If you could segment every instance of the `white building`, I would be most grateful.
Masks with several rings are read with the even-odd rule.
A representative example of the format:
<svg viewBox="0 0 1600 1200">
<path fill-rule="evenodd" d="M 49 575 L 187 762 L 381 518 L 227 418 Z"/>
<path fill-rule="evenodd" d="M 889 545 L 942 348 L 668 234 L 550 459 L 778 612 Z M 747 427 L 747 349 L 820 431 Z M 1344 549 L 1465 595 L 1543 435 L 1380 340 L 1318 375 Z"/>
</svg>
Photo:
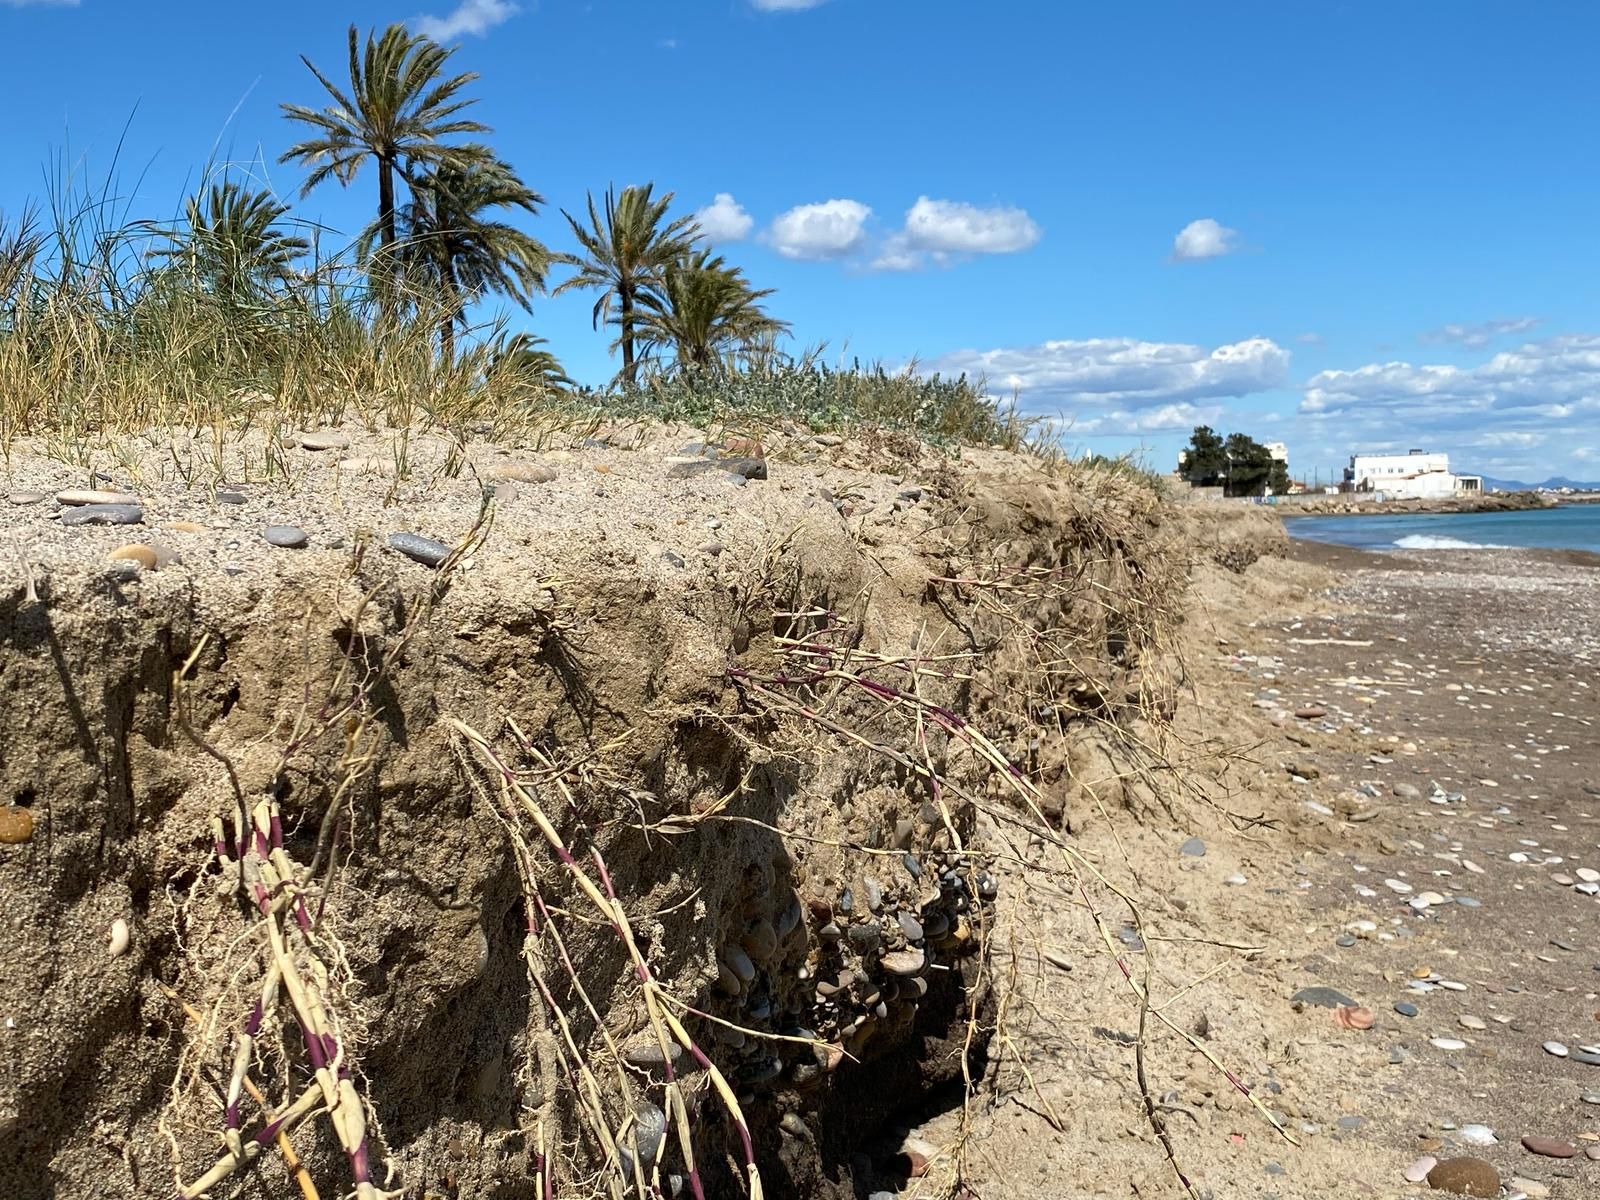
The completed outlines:
<svg viewBox="0 0 1600 1200">
<path fill-rule="evenodd" d="M 1382 493 L 1387 497 L 1399 499 L 1428 499 L 1449 497 L 1461 492 L 1479 492 L 1482 486 L 1481 477 L 1456 475 L 1450 471 L 1447 453 L 1427 453 L 1415 449 L 1406 454 L 1358 454 L 1353 456 L 1344 474 L 1345 484 L 1351 490 Z"/>
</svg>

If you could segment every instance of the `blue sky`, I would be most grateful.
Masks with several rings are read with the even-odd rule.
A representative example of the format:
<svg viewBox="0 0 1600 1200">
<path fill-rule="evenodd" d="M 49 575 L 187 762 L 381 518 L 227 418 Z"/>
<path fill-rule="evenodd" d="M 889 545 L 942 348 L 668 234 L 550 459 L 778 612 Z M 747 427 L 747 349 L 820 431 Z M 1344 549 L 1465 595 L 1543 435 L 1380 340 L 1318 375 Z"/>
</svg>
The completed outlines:
<svg viewBox="0 0 1600 1200">
<path fill-rule="evenodd" d="M 1600 476 L 1600 106 L 1591 53 L 1600 40 L 1600 5 L 1567 2 L 1165 3 L 1076 5 L 1042 0 L 419 0 L 241 5 L 103 0 L 0 0 L 0 42 L 9 47 L 0 211 L 15 213 L 42 191 L 53 160 L 103 178 L 126 125 L 116 189 L 133 217 L 171 217 L 211 156 L 249 164 L 287 199 L 298 197 L 300 172 L 275 161 L 297 132 L 278 113 L 279 102 L 322 103 L 300 54 L 337 73 L 346 29 L 405 20 L 461 47 L 453 62 L 481 73 L 475 115 L 496 127 L 493 143 L 550 202 L 528 227 L 558 250 L 571 245 L 558 209 L 579 209 L 587 189 L 654 179 L 762 286 L 801 344 L 828 342 L 830 353 L 980 372 L 1031 412 L 1064 416 L 1072 445 L 1108 453 L 1138 448 L 1164 469 L 1197 421 L 1288 443 L 1295 473 L 1334 472 L 1357 446 L 1448 449 L 1458 467 L 1508 477 Z M 522 323 L 547 336 L 575 376 L 599 383 L 609 376 L 608 335 L 589 328 L 590 296 L 539 297 Z M 348 192 L 330 184 L 296 206 L 299 214 L 353 234 L 375 209 L 376 178 L 365 170 Z"/>
</svg>

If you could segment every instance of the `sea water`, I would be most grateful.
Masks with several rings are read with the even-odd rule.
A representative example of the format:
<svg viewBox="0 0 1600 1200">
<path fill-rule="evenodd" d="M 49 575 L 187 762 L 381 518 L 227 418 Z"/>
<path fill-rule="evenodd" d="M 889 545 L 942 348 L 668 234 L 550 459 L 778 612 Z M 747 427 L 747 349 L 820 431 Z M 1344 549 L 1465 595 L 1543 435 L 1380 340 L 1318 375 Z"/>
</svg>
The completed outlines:
<svg viewBox="0 0 1600 1200">
<path fill-rule="evenodd" d="M 1433 514 L 1413 513 L 1363 516 L 1293 517 L 1284 521 L 1290 536 L 1370 550 L 1437 550 L 1519 548 L 1569 549 L 1600 553 L 1600 504 L 1575 504 L 1550 508 L 1512 511 Z"/>
</svg>

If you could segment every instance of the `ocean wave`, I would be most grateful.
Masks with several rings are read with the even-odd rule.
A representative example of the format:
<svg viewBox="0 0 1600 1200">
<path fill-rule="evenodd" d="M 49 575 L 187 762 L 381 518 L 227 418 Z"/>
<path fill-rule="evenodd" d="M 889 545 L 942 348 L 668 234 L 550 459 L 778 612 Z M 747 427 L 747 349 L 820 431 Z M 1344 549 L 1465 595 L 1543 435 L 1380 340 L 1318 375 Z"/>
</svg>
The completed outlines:
<svg viewBox="0 0 1600 1200">
<path fill-rule="evenodd" d="M 1512 547 L 1496 544 L 1471 542 L 1446 536 L 1416 535 L 1409 535 L 1396 540 L 1394 544 L 1397 548 L 1417 550 L 1459 550 L 1508 549 Z"/>
</svg>

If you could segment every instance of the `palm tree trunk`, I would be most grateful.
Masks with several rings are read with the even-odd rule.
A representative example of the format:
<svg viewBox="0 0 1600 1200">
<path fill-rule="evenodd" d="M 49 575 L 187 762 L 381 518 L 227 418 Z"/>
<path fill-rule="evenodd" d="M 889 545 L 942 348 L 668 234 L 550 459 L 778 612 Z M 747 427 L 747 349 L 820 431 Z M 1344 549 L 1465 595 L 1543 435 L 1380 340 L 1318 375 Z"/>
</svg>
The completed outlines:
<svg viewBox="0 0 1600 1200">
<path fill-rule="evenodd" d="M 635 382 L 635 369 L 633 331 L 633 317 L 634 301 L 631 285 L 624 281 L 618 287 L 621 335 L 621 344 L 623 359 L 623 375 L 626 384 L 631 385 Z"/>
<path fill-rule="evenodd" d="M 379 163 L 381 244 L 385 252 L 392 252 L 397 240 L 395 191 L 393 162 L 388 158 L 380 158 Z"/>
</svg>

